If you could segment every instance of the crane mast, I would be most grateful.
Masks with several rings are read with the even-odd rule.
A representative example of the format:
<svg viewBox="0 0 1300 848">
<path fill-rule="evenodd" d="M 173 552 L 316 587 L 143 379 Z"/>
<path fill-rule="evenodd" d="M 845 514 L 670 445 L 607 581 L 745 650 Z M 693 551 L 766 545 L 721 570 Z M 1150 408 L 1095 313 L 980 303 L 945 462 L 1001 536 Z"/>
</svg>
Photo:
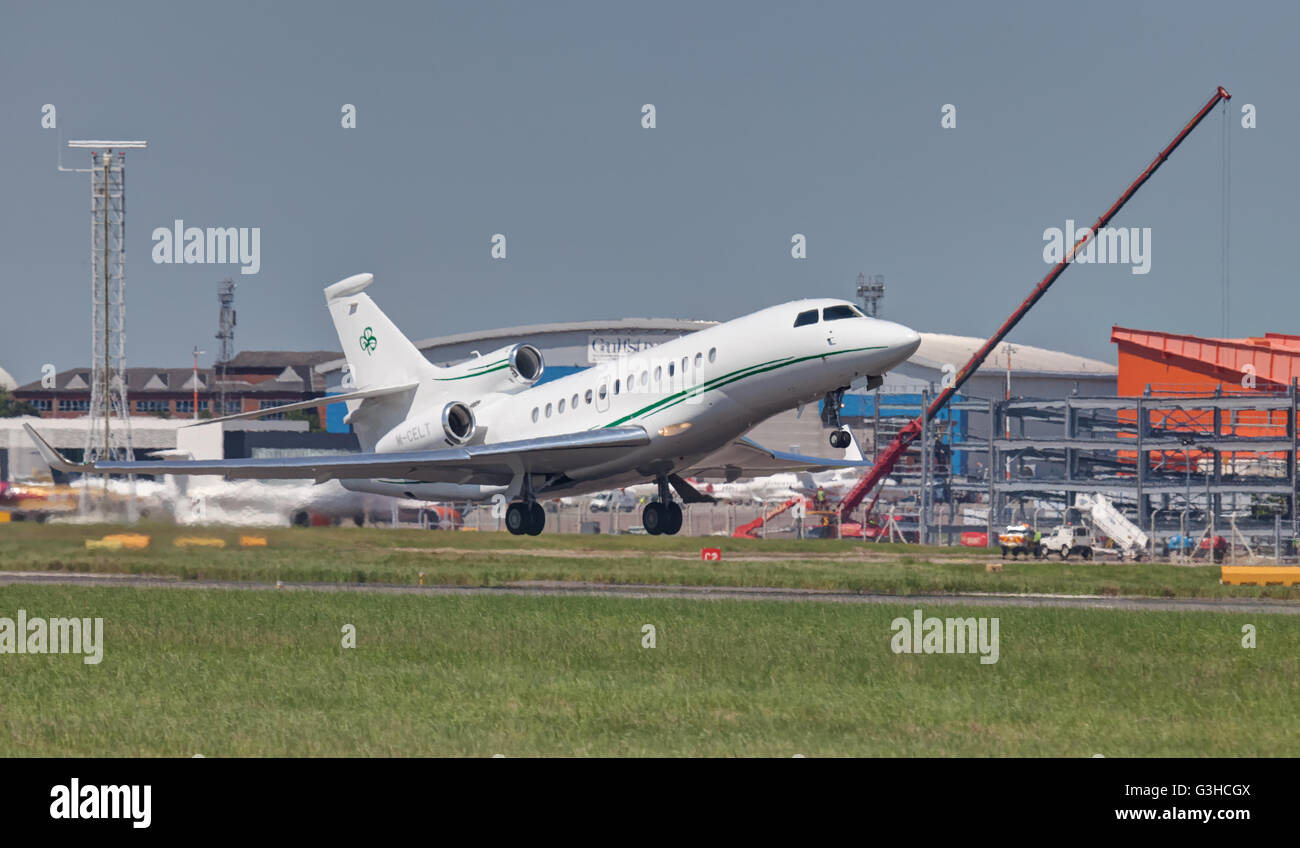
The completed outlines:
<svg viewBox="0 0 1300 848">
<path fill-rule="evenodd" d="M 952 383 L 943 389 L 917 418 L 905 425 L 877 458 L 873 466 L 843 499 L 839 507 L 840 523 L 850 520 L 853 513 L 868 493 L 876 491 L 866 512 L 869 517 L 879 496 L 879 485 L 890 473 L 903 454 L 922 432 L 923 421 L 931 421 L 984 362 L 993 350 L 1044 295 L 1071 263 L 1077 253 L 1093 235 L 1103 229 L 1200 123 L 1216 105 L 1232 98 L 1225 88 L 1219 86 L 1214 94 L 1171 141 L 1097 220 L 1036 286 L 995 332 L 957 373 Z"/>
</svg>

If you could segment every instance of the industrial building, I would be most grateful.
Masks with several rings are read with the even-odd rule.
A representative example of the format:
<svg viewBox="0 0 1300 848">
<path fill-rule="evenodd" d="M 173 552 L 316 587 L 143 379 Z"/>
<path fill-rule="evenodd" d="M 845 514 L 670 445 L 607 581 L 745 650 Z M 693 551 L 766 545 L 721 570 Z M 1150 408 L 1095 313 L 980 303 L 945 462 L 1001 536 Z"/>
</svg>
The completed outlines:
<svg viewBox="0 0 1300 848">
<path fill-rule="evenodd" d="M 194 418 L 203 418 L 264 409 L 321 396 L 325 389 L 325 381 L 313 368 L 319 363 L 338 355 L 332 352 L 244 351 L 227 362 L 219 362 L 210 368 L 157 368 L 137 366 L 125 369 L 131 416 Z M 90 409 L 92 369 L 85 367 L 56 372 L 48 386 L 40 379 L 13 389 L 13 396 L 34 406 L 42 418 L 75 418 L 85 416 Z"/>
</svg>

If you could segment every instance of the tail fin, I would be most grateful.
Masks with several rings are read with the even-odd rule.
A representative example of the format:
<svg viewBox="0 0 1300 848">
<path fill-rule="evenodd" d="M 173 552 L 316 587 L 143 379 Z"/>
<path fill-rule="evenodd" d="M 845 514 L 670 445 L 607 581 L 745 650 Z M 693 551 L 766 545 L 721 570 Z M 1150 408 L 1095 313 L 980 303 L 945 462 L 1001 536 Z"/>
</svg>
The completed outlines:
<svg viewBox="0 0 1300 848">
<path fill-rule="evenodd" d="M 363 291 L 373 280 L 373 274 L 362 273 L 325 287 L 325 296 L 356 388 L 424 380 L 432 376 L 436 369 Z"/>
<path fill-rule="evenodd" d="M 363 450 L 371 452 L 383 435 L 402 422 L 409 414 L 418 394 L 433 385 L 431 379 L 439 371 L 375 304 L 363 291 L 373 280 L 373 274 L 363 273 L 348 278 L 324 288 L 326 300 L 347 361 L 351 380 L 358 392 L 375 387 L 409 384 L 409 389 L 395 394 L 386 392 L 381 396 L 346 401 L 348 412 L 345 422 L 351 424 Z"/>
</svg>

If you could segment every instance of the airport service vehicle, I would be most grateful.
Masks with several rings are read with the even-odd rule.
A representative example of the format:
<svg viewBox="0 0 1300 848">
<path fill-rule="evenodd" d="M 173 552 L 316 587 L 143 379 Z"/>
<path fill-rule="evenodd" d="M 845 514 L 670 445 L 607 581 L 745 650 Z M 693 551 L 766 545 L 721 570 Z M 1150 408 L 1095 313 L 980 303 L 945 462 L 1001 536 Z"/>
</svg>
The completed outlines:
<svg viewBox="0 0 1300 848">
<path fill-rule="evenodd" d="M 1008 525 L 1005 531 L 998 536 L 1002 557 L 1005 558 L 1009 555 L 1014 559 L 1021 555 L 1042 557 L 1042 547 L 1034 541 L 1035 533 L 1027 524 Z"/>
<path fill-rule="evenodd" d="M 1093 527 L 1107 536 L 1124 557 L 1140 560 L 1149 542 L 1149 536 L 1120 512 L 1104 495 L 1081 493 L 1076 496 L 1076 508 L 1089 510 Z"/>
<path fill-rule="evenodd" d="M 1044 557 L 1055 552 L 1063 561 L 1076 553 L 1086 560 L 1091 559 L 1093 550 L 1093 538 L 1091 530 L 1084 524 L 1065 524 L 1057 527 L 1051 535 L 1042 537 L 1040 547 Z"/>
<path fill-rule="evenodd" d="M 828 459 L 770 450 L 743 436 L 756 424 L 780 412 L 822 399 L 831 412 L 832 444 L 857 453 L 837 414 L 850 384 L 882 385 L 884 373 L 909 358 L 920 345 L 920 335 L 906 326 L 865 316 L 853 303 L 837 299 L 809 299 L 780 304 L 664 343 L 647 352 L 631 355 L 541 384 L 544 357 L 534 345 L 516 344 L 447 367 L 432 365 L 365 293 L 374 276 L 364 272 L 326 287 L 325 299 L 343 347 L 355 388 L 331 399 L 346 404 L 350 423 L 364 450 L 352 455 L 178 461 L 71 463 L 48 445 L 29 424 L 26 428 L 47 463 L 65 472 L 105 474 L 195 474 L 251 479 L 338 480 L 348 490 L 435 501 L 483 501 L 500 494 L 510 501 L 504 521 L 511 534 L 542 533 L 546 514 L 538 500 L 586 494 L 654 480 L 659 496 L 644 507 L 641 522 L 649 534 L 677 534 L 684 518 L 680 503 L 709 501 L 684 476 L 733 480 L 785 471 L 865 467 L 860 458 Z M 320 405 L 317 399 L 211 420 L 199 426 Z"/>
<path fill-rule="evenodd" d="M 623 491 L 616 491 L 597 493 L 588 504 L 588 509 L 593 512 L 604 512 L 615 511 L 630 512 L 634 510 L 637 502 L 635 497 Z"/>
</svg>

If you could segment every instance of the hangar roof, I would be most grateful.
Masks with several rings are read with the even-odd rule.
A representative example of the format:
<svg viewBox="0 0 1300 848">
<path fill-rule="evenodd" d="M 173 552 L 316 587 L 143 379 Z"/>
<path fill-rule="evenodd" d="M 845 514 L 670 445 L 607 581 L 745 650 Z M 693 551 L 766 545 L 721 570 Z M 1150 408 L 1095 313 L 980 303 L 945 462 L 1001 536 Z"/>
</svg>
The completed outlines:
<svg viewBox="0 0 1300 848">
<path fill-rule="evenodd" d="M 618 319 L 546 323 L 460 333 L 414 341 L 415 346 L 423 351 L 459 344 L 501 340 L 503 344 L 510 339 L 528 338 L 559 333 L 616 331 L 631 332 L 671 332 L 684 334 L 704 329 L 716 325 L 717 321 L 703 320 L 653 318 L 623 318 Z M 339 370 L 347 363 L 342 357 L 317 364 L 316 369 L 317 373 L 327 373 Z"/>
<path fill-rule="evenodd" d="M 459 344 L 526 339 L 562 333 L 615 331 L 634 332 L 638 331 L 688 333 L 714 326 L 719 322 L 706 320 L 647 318 L 620 319 L 546 323 L 461 333 L 424 339 L 414 343 L 423 352 Z M 1115 364 L 1072 354 L 1023 344 L 1012 344 L 1012 372 L 1080 376 L 1113 377 L 1118 373 Z M 921 332 L 921 347 L 908 363 L 939 370 L 948 362 L 959 368 L 985 342 L 985 338 Z M 1007 342 L 997 345 L 984 367 L 1005 367 Z M 347 363 L 343 357 L 316 364 L 316 372 L 328 373 L 340 370 Z"/>
<path fill-rule="evenodd" d="M 1118 374 L 1117 365 L 1090 358 L 1034 346 L 1003 341 L 996 346 L 981 369 L 1005 368 L 1007 360 L 1007 347 L 1011 347 L 1011 364 L 1013 373 L 1030 373 L 1106 377 L 1114 377 Z M 941 370 L 946 363 L 960 369 L 985 342 L 985 338 L 921 332 L 921 345 L 908 363 Z"/>
</svg>

